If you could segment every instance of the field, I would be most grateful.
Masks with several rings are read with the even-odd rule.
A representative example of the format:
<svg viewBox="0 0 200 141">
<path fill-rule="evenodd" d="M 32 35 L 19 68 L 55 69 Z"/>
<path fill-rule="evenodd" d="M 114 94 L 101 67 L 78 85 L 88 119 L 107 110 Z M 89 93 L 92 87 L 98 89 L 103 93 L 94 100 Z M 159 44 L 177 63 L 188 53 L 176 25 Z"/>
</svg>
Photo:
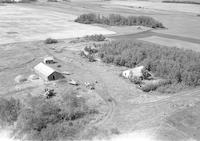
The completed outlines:
<svg viewBox="0 0 200 141">
<path fill-rule="evenodd" d="M 46 10 L 29 8 L 24 7 L 17 5 L 6 5 L 4 6 L 0 6 L 0 11 L 1 15 L 0 20 L 0 31 L 1 29 L 0 38 L 0 42 L 1 44 L 17 42 L 28 41 L 39 40 L 43 40 L 49 37 L 60 39 L 64 38 L 68 38 L 81 37 L 86 35 L 99 34 L 114 34 L 114 32 L 95 26 L 83 25 L 76 23 L 72 21 L 77 17 L 74 15 L 64 13 L 60 13 L 53 11 L 47 12 Z M 42 13 L 44 14 L 39 14 Z"/>
<path fill-rule="evenodd" d="M 150 36 L 152 37 L 142 38 L 139 39 L 141 40 L 151 42 L 157 44 L 164 45 L 162 46 L 168 45 L 166 46 L 173 47 L 182 48 L 188 50 L 200 51 L 199 48 L 199 44 L 197 44 L 185 41 L 173 39 L 166 38 L 154 36 Z"/>
<path fill-rule="evenodd" d="M 200 140 L 199 121 L 200 118 L 199 113 L 200 91 L 199 87 L 190 89 L 173 94 L 164 94 L 156 92 L 152 92 L 146 93 L 140 90 L 133 84 L 119 76 L 122 71 L 128 69 L 125 67 L 120 67 L 104 63 L 100 61 L 94 62 L 90 62 L 85 58 L 81 57 L 80 53 L 83 48 L 87 46 L 93 46 L 95 42 L 91 41 L 85 42 L 81 42 L 75 37 L 80 37 L 93 34 L 104 34 L 108 40 L 131 39 L 155 43 L 170 47 L 175 46 L 180 48 L 189 49 L 200 52 L 200 18 L 195 15 L 200 13 L 198 5 L 182 5 L 177 8 L 177 4 L 166 4 L 138 1 L 134 3 L 131 1 L 97 1 L 89 0 L 87 1 L 75 0 L 71 2 L 19 4 L 6 4 L 0 6 L 0 56 L 1 60 L 0 65 L 0 79 L 1 97 L 13 97 L 23 99 L 30 95 L 35 96 L 43 94 L 46 87 L 53 88 L 58 94 L 63 93 L 70 89 L 80 92 L 80 96 L 84 97 L 90 107 L 95 107 L 101 112 L 91 121 L 90 125 L 100 129 L 96 138 L 103 138 L 115 136 L 110 140 L 134 140 L 138 141 L 142 140 L 157 141 L 173 141 L 191 140 L 196 141 Z M 90 25 L 75 23 L 74 19 L 81 14 L 90 12 L 99 13 L 106 15 L 114 13 L 126 16 L 132 15 L 137 16 L 141 15 L 150 16 L 162 22 L 168 29 L 153 29 L 144 27 L 132 26 L 111 26 L 95 24 Z M 66 71 L 72 74 L 66 75 L 64 81 L 58 81 L 45 83 L 41 80 L 35 81 L 29 81 L 18 84 L 15 81 L 15 77 L 21 74 L 27 77 L 34 73 L 33 67 L 43 60 L 44 56 L 53 56 L 57 63 L 50 66 L 60 72 Z M 44 40 L 49 37 L 59 39 L 57 44 L 45 44 Z M 87 89 L 84 82 L 96 83 L 94 90 Z M 80 86 L 74 86 L 67 83 L 71 78 L 79 82 Z M 94 132 L 89 133 L 84 130 L 82 136 L 90 136 Z"/>
</svg>

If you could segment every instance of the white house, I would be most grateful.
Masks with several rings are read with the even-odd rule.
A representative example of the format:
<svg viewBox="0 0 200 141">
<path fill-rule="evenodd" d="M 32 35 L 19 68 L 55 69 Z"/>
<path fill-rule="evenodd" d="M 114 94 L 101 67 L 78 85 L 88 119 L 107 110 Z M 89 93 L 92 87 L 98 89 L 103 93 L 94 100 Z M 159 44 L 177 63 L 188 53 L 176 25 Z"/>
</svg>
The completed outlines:
<svg viewBox="0 0 200 141">
<path fill-rule="evenodd" d="M 143 75 L 142 71 L 144 68 L 144 66 L 141 66 L 137 67 L 123 71 L 122 74 L 122 76 L 126 78 L 137 77 L 142 77 Z"/>
<path fill-rule="evenodd" d="M 38 74 L 39 77 L 46 81 L 50 81 L 59 79 L 64 77 L 62 74 L 56 71 L 52 68 L 43 63 L 40 63 L 34 67 L 34 70 L 36 74 Z"/>
</svg>

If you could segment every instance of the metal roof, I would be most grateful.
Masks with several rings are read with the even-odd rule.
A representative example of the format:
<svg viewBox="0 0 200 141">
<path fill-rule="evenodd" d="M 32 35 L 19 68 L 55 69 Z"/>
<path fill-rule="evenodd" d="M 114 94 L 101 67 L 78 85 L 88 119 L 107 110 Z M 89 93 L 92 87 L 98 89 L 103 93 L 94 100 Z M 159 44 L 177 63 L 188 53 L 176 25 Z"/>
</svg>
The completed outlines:
<svg viewBox="0 0 200 141">
<path fill-rule="evenodd" d="M 34 67 L 34 69 L 42 74 L 47 77 L 53 73 L 54 72 L 56 71 L 52 68 L 48 66 L 43 63 L 40 63 Z"/>
</svg>

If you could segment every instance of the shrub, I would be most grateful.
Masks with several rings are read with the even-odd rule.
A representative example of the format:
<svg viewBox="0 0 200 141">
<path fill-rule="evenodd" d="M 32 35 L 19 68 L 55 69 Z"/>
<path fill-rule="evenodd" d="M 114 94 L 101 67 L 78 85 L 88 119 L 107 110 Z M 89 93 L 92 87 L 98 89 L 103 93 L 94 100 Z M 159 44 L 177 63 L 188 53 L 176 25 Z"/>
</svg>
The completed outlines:
<svg viewBox="0 0 200 141">
<path fill-rule="evenodd" d="M 94 54 L 98 52 L 99 51 L 95 48 L 87 47 L 87 46 L 83 49 L 86 51 L 90 54 Z"/>
<path fill-rule="evenodd" d="M 58 40 L 50 38 L 47 38 L 45 41 L 46 44 L 51 44 L 58 43 Z"/>
<path fill-rule="evenodd" d="M 145 92 L 148 92 L 153 91 L 157 89 L 158 85 L 156 84 L 150 83 L 152 84 L 147 84 L 141 87 L 140 89 Z"/>
<path fill-rule="evenodd" d="M 128 79 L 135 84 L 141 84 L 142 83 L 142 79 L 138 77 L 132 77 Z"/>
<path fill-rule="evenodd" d="M 138 25 L 150 27 L 155 28 L 165 28 L 162 23 L 159 22 L 151 17 L 145 16 L 130 16 L 126 17 L 116 14 L 111 14 L 107 17 L 101 15 L 97 15 L 93 13 L 88 13 L 90 14 L 83 14 L 78 17 L 75 21 L 76 22 L 87 24 L 93 24 L 95 23 L 108 25 L 115 26 L 119 26 L 124 25 L 131 26 Z"/>
<path fill-rule="evenodd" d="M 84 39 L 88 41 L 98 41 L 96 42 L 104 41 L 106 39 L 105 36 L 104 36 L 101 34 L 97 35 L 96 33 L 95 35 L 85 36 Z"/>
<path fill-rule="evenodd" d="M 87 57 L 90 63 L 91 62 L 95 62 L 96 61 L 93 55 L 89 54 Z"/>
<path fill-rule="evenodd" d="M 7 99 L 3 98 L 0 98 L 0 120 L 2 125 L 5 124 L 5 125 L 9 124 L 13 124 L 17 119 L 19 114 L 20 114 L 20 112 L 22 105 L 20 101 L 16 99 L 12 98 Z"/>
</svg>

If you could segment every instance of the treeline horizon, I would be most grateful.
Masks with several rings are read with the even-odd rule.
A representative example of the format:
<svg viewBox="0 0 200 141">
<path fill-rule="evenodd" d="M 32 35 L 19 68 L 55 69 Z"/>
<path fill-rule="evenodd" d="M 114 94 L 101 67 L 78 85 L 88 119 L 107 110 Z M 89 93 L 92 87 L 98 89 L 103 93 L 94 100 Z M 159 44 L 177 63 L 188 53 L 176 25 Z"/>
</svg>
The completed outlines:
<svg viewBox="0 0 200 141">
<path fill-rule="evenodd" d="M 111 14 L 108 16 L 106 16 L 98 14 L 92 13 L 87 13 L 89 14 L 84 14 L 80 15 L 76 20 L 75 18 L 75 22 L 86 24 L 103 24 L 113 26 L 144 26 L 154 28 L 165 28 L 163 24 L 160 22 L 151 17 L 147 16 L 130 16 L 126 17 L 118 14 Z"/>
</svg>

